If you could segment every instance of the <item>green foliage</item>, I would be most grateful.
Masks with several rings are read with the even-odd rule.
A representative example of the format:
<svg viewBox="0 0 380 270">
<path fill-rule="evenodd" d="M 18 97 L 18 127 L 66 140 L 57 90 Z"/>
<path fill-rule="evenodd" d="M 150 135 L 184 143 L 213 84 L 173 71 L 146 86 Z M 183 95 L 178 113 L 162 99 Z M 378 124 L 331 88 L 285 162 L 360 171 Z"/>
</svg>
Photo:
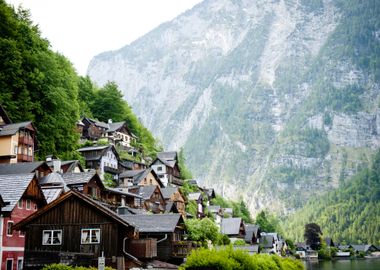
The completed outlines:
<svg viewBox="0 0 380 270">
<path fill-rule="evenodd" d="M 197 203 L 194 201 L 188 201 L 185 208 L 187 213 L 191 214 L 193 217 L 197 217 L 198 209 Z"/>
<path fill-rule="evenodd" d="M 103 182 L 106 187 L 112 187 L 110 188 L 116 187 L 116 183 L 112 174 L 108 173 L 104 173 L 104 178 Z"/>
<path fill-rule="evenodd" d="M 185 180 L 183 186 L 181 187 L 180 188 L 181 193 L 187 198 L 189 193 L 198 192 L 199 190 L 199 188 L 197 186 L 192 184 Z"/>
<path fill-rule="evenodd" d="M 201 242 L 203 246 L 207 245 L 207 240 L 209 240 L 214 243 L 216 243 L 218 239 L 219 232 L 219 228 L 215 225 L 215 223 L 208 218 L 205 218 L 200 220 L 198 219 L 190 219 L 186 220 L 186 226 L 188 233 L 188 238 L 191 240 Z"/>
<path fill-rule="evenodd" d="M 188 179 L 192 179 L 193 177 L 190 170 L 189 170 L 185 164 L 185 162 L 184 151 L 182 147 L 179 152 L 178 159 L 178 164 L 180 171 L 181 176 L 180 174 L 181 179 L 185 179 L 184 180 Z"/>
<path fill-rule="evenodd" d="M 16 12 L 3 1 L 0 1 L 0 17 L 2 22 L 0 26 L 0 101 L 14 122 L 32 120 L 36 126 L 39 143 L 38 157 L 43 158 L 48 154 L 58 154 L 69 153 L 75 150 L 79 137 L 75 130 L 75 124 L 79 117 L 79 108 L 77 100 L 78 92 L 78 77 L 71 63 L 63 56 L 51 50 L 48 41 L 42 38 L 37 27 L 32 24 L 28 11 L 20 9 Z"/>
<path fill-rule="evenodd" d="M 233 244 L 235 246 L 245 246 L 246 244 L 246 242 L 245 241 L 241 239 L 238 239 L 234 241 Z"/>
<path fill-rule="evenodd" d="M 262 232 L 279 232 L 279 223 L 278 219 L 274 216 L 263 210 L 261 211 L 260 211 L 256 217 L 255 222 L 255 224 L 259 225 Z"/>
<path fill-rule="evenodd" d="M 216 245 L 225 246 L 225 245 L 229 245 L 231 242 L 228 236 L 224 234 L 220 233 L 219 233 L 216 241 Z"/>
<path fill-rule="evenodd" d="M 62 264 L 49 264 L 51 265 L 46 265 L 41 269 L 44 270 L 95 270 L 98 268 L 94 267 L 74 266 Z M 106 265 L 105 270 L 114 270 L 113 268 L 107 266 Z"/>
<path fill-rule="evenodd" d="M 215 198 L 211 200 L 211 204 L 214 205 L 218 205 L 222 207 L 223 208 L 232 208 L 233 210 L 233 217 L 239 217 L 243 219 L 245 223 L 252 223 L 252 219 L 249 211 L 248 208 L 245 203 L 242 199 L 240 201 L 236 202 L 229 200 L 226 199 L 218 195 L 217 194 Z"/>
<path fill-rule="evenodd" d="M 184 264 L 180 266 L 180 270 L 196 270 L 207 269 L 230 270 L 301 270 L 305 268 L 301 262 L 288 258 L 281 258 L 275 255 L 260 254 L 250 255 L 245 251 L 239 250 L 233 250 L 231 246 L 226 248 L 218 250 L 214 250 L 200 249 L 192 251 L 192 252 Z"/>
<path fill-rule="evenodd" d="M 302 233 L 304 224 L 312 222 L 318 222 L 326 235 L 333 238 L 335 242 L 360 243 L 365 243 L 380 244 L 380 176 L 380 152 L 378 152 L 374 158 L 372 166 L 364 169 L 351 179 L 345 182 L 336 190 L 331 191 L 319 198 L 315 198 L 311 200 L 300 210 L 288 217 L 283 226 L 289 237 L 298 242 L 303 240 Z"/>
</svg>

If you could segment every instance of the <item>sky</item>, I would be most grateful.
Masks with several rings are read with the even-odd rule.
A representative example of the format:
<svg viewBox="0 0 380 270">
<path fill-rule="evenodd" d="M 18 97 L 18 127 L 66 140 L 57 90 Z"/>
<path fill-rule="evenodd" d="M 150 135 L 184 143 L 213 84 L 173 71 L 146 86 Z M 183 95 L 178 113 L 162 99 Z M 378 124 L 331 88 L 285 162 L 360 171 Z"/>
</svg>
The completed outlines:
<svg viewBox="0 0 380 270">
<path fill-rule="evenodd" d="M 180 14 L 191 8 L 203 0 L 6 0 L 6 2 L 17 7 L 21 4 L 22 7 L 30 10 L 33 22 L 38 25 L 43 37 L 49 40 L 53 50 L 59 52 L 67 57 L 73 64 L 77 71 L 81 75 L 85 75 L 89 63 L 93 56 L 105 51 L 115 50 L 129 44 L 162 23 L 171 20 Z"/>
</svg>

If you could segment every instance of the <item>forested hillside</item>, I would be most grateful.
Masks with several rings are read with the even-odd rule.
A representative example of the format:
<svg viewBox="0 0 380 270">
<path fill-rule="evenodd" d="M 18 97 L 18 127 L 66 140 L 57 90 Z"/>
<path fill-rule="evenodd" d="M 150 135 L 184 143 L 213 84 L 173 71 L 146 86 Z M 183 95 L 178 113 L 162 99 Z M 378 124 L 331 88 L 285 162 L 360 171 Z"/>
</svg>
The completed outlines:
<svg viewBox="0 0 380 270">
<path fill-rule="evenodd" d="M 284 230 L 289 238 L 299 241 L 303 241 L 304 225 L 313 222 L 319 224 L 322 229 L 324 237 L 332 237 L 334 241 L 340 243 L 344 242 L 349 243 L 365 243 L 380 244 L 379 234 L 380 236 L 380 152 L 378 152 L 371 167 L 364 169 L 352 179 L 345 182 L 340 189 L 328 193 L 319 198 L 315 198 L 309 201 L 305 206 L 288 217 L 283 223 Z"/>
<path fill-rule="evenodd" d="M 115 121 L 127 121 L 133 133 L 138 136 L 140 145 L 146 155 L 154 155 L 157 150 L 156 141 L 147 129 L 143 127 L 136 117 L 118 89 L 117 85 L 111 82 L 99 89 L 89 78 L 79 76 L 68 59 L 59 53 L 53 52 L 47 40 L 42 38 L 38 29 L 30 19 L 29 12 L 21 9 L 16 11 L 5 3 L 4 0 L 0 0 L 0 102 L 14 122 L 32 120 L 37 128 L 38 144 L 38 157 L 42 159 L 48 154 L 54 154 L 64 158 L 73 158 L 77 156 L 75 151 L 78 146 L 79 135 L 75 130 L 77 120 L 82 116 L 93 117 L 106 122 L 110 117 Z"/>
</svg>

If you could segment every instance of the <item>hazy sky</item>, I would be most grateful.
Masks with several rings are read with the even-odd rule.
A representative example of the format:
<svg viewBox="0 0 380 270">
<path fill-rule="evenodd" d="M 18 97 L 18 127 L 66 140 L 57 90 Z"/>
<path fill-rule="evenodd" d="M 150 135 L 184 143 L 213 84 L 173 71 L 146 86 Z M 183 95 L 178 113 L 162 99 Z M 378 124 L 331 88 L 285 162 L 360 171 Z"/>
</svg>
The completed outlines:
<svg viewBox="0 0 380 270">
<path fill-rule="evenodd" d="M 53 50 L 58 51 L 68 57 L 80 74 L 85 75 L 88 64 L 92 57 L 99 53 L 105 51 L 118 49 L 130 43 L 151 30 L 163 22 L 170 20 L 203 0 L 5 0 L 16 7 L 20 4 L 31 11 L 32 19 L 35 24 L 38 24 L 43 36 L 49 40 L 52 46 Z"/>
</svg>

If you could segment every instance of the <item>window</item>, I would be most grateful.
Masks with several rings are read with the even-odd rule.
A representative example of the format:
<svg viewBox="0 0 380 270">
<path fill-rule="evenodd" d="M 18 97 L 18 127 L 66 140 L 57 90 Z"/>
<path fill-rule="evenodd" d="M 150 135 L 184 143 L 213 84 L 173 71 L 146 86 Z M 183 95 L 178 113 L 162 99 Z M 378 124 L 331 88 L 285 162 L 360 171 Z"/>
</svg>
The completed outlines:
<svg viewBox="0 0 380 270">
<path fill-rule="evenodd" d="M 62 230 L 43 230 L 43 237 L 42 244 L 45 245 L 61 245 L 62 243 Z"/>
<path fill-rule="evenodd" d="M 100 229 L 82 229 L 81 232 L 81 244 L 95 244 L 100 243 Z"/>
<path fill-rule="evenodd" d="M 6 259 L 6 270 L 13 270 L 13 259 L 12 258 L 10 259 Z"/>
<path fill-rule="evenodd" d="M 21 198 L 18 202 L 18 208 L 21 209 L 22 209 L 23 203 Z"/>
<path fill-rule="evenodd" d="M 158 168 L 157 166 L 157 171 L 162 171 L 162 167 L 160 165 Z"/>
<path fill-rule="evenodd" d="M 14 154 L 17 155 L 18 153 L 18 146 L 16 145 L 14 145 Z"/>
<path fill-rule="evenodd" d="M 22 270 L 23 268 L 23 258 L 18 258 L 17 263 L 17 270 Z"/>
<path fill-rule="evenodd" d="M 159 178 L 164 178 L 164 175 L 159 175 Z"/>
<path fill-rule="evenodd" d="M 29 210 L 31 209 L 31 201 L 32 200 L 28 199 L 26 201 L 26 209 Z"/>
<path fill-rule="evenodd" d="M 12 221 L 8 221 L 7 224 L 7 234 L 8 236 L 12 236 L 13 234 L 12 233 L 12 229 L 14 222 Z"/>
</svg>

